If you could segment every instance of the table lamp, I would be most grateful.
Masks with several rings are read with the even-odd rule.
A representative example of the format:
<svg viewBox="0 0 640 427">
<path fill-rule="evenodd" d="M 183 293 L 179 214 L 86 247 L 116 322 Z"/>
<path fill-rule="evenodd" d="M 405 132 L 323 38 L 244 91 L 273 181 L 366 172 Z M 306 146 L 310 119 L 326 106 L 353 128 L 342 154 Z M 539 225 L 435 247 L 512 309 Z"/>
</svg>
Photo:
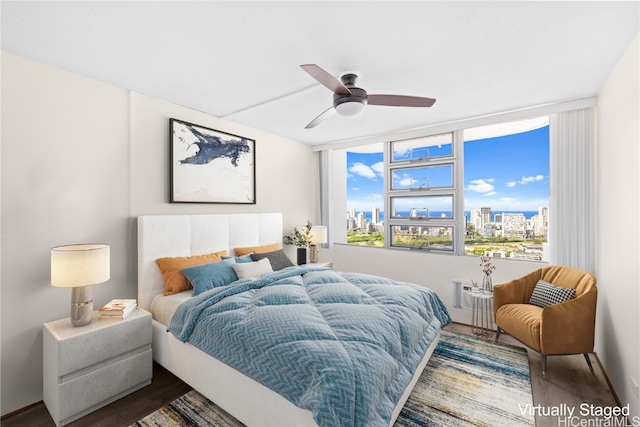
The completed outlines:
<svg viewBox="0 0 640 427">
<path fill-rule="evenodd" d="M 78 244 L 51 248 L 51 285 L 55 287 L 72 287 L 71 306 L 71 321 L 74 326 L 82 326 L 90 323 L 93 315 L 92 285 L 107 281 L 110 277 L 110 246 L 105 244 Z"/>
<path fill-rule="evenodd" d="M 312 226 L 310 232 L 311 237 L 310 252 L 310 263 L 317 263 L 319 258 L 319 245 L 327 242 L 327 226 Z"/>
</svg>

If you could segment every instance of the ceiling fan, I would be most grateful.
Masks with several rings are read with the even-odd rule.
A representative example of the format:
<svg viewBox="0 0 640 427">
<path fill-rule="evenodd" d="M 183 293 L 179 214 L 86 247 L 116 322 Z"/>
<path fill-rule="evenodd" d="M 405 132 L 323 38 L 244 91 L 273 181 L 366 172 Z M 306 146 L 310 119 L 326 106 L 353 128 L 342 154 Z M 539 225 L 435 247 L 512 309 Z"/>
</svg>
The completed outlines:
<svg viewBox="0 0 640 427">
<path fill-rule="evenodd" d="M 353 72 L 347 72 L 342 75 L 340 80 L 315 64 L 304 64 L 299 66 L 320 83 L 329 89 L 333 92 L 333 106 L 323 112 L 308 124 L 305 129 L 313 128 L 326 119 L 336 114 L 349 117 L 357 116 L 363 112 L 367 104 L 373 105 L 415 107 L 430 107 L 434 104 L 436 100 L 432 98 L 399 95 L 369 94 L 363 89 L 356 87 L 355 84 L 358 75 Z"/>
</svg>

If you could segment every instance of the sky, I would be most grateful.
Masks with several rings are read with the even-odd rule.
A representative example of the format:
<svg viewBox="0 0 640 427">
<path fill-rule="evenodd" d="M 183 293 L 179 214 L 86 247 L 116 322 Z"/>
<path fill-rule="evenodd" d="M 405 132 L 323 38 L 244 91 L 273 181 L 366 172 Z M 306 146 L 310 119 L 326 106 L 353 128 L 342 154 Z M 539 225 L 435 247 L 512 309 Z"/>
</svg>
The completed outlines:
<svg viewBox="0 0 640 427">
<path fill-rule="evenodd" d="M 465 141 L 464 151 L 464 187 L 465 211 L 478 210 L 482 207 L 491 207 L 493 211 L 537 211 L 539 207 L 549 205 L 549 126 L 545 125 L 532 130 L 500 136 Z M 383 189 L 383 153 L 361 153 L 347 152 L 347 208 L 368 212 L 374 207 L 384 208 Z M 394 175 L 394 188 L 407 188 L 423 185 L 433 187 L 450 185 L 452 168 L 443 167 L 436 170 L 402 171 Z M 396 200 L 396 210 L 407 210 L 411 207 L 428 207 L 432 210 L 451 210 L 451 200 L 442 197 L 431 199 L 425 198 Z M 434 146 L 431 151 L 432 157 L 439 150 Z M 465 131 L 465 136 L 473 133 Z"/>
</svg>

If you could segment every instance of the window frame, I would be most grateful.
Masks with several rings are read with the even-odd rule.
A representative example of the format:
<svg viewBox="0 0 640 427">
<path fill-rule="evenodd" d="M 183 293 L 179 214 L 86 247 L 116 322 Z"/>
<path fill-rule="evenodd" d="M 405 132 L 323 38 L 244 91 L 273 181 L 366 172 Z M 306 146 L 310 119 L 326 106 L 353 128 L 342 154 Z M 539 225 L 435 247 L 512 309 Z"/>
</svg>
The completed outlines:
<svg viewBox="0 0 640 427">
<path fill-rule="evenodd" d="M 320 206 L 322 223 L 329 227 L 329 247 L 334 244 L 346 244 L 346 229 L 345 212 L 347 208 L 345 170 L 345 150 L 354 147 L 389 141 L 392 136 L 394 140 L 414 139 L 449 132 L 456 134 L 466 129 L 515 121 L 526 120 L 542 116 L 550 116 L 550 175 L 558 168 L 554 164 L 558 162 L 557 153 L 553 142 L 557 132 L 554 127 L 558 122 L 556 115 L 586 109 L 593 109 L 597 104 L 597 97 L 591 97 L 502 112 L 485 116 L 473 117 L 452 122 L 429 125 L 395 133 L 391 136 L 377 135 L 361 138 L 339 140 L 316 145 L 311 150 L 320 154 L 321 170 Z M 457 254 L 464 255 L 464 232 L 465 222 L 463 216 L 457 219 L 459 228 L 464 231 L 455 235 L 458 246 Z M 554 217 L 563 217 L 564 211 L 560 205 L 560 211 L 550 218 L 548 224 L 548 234 L 550 240 L 556 232 Z M 548 208 L 551 212 L 558 208 L 557 197 L 553 192 L 553 179 L 551 175 L 552 184 Z M 458 191 L 458 205 L 463 207 L 464 197 L 463 191 Z M 457 169 L 458 182 L 464 183 L 462 167 Z M 459 162 L 464 162 L 463 153 L 458 152 L 456 156 Z M 549 242 L 549 251 L 552 259 L 555 252 Z M 388 212 L 388 203 L 385 196 L 384 210 Z M 463 138 L 459 138 L 454 144 L 460 145 Z M 389 161 L 389 153 L 386 154 L 385 162 Z M 550 262 L 543 258 L 542 262 Z"/>
<path fill-rule="evenodd" d="M 460 192 L 463 181 L 461 162 L 463 155 L 461 147 L 463 131 L 459 130 L 424 136 L 435 138 L 451 134 L 452 150 L 451 156 L 423 157 L 417 159 L 393 160 L 393 145 L 399 140 L 390 140 L 385 142 L 383 155 L 384 163 L 385 214 L 384 229 L 385 237 L 384 248 L 455 254 L 464 253 L 464 222 L 461 201 Z M 450 197 L 452 201 L 452 218 L 417 218 L 393 216 L 391 212 L 394 197 Z M 452 237 L 452 250 L 435 247 L 410 247 L 394 244 L 394 238 L 393 227 L 431 227 L 451 229 Z M 439 167 L 444 165 L 452 167 L 452 185 L 447 187 L 408 188 L 394 189 L 393 181 L 394 171 L 434 167 Z"/>
</svg>

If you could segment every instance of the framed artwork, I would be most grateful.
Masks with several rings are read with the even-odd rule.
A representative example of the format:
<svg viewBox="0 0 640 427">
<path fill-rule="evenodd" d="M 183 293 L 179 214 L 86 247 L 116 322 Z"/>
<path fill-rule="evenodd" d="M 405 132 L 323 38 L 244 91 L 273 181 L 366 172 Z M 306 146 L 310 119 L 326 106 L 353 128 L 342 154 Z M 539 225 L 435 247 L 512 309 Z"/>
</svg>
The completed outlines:
<svg viewBox="0 0 640 427">
<path fill-rule="evenodd" d="M 170 202 L 202 203 L 256 204 L 255 168 L 255 144 L 254 140 L 171 118 L 170 123 Z"/>
</svg>

